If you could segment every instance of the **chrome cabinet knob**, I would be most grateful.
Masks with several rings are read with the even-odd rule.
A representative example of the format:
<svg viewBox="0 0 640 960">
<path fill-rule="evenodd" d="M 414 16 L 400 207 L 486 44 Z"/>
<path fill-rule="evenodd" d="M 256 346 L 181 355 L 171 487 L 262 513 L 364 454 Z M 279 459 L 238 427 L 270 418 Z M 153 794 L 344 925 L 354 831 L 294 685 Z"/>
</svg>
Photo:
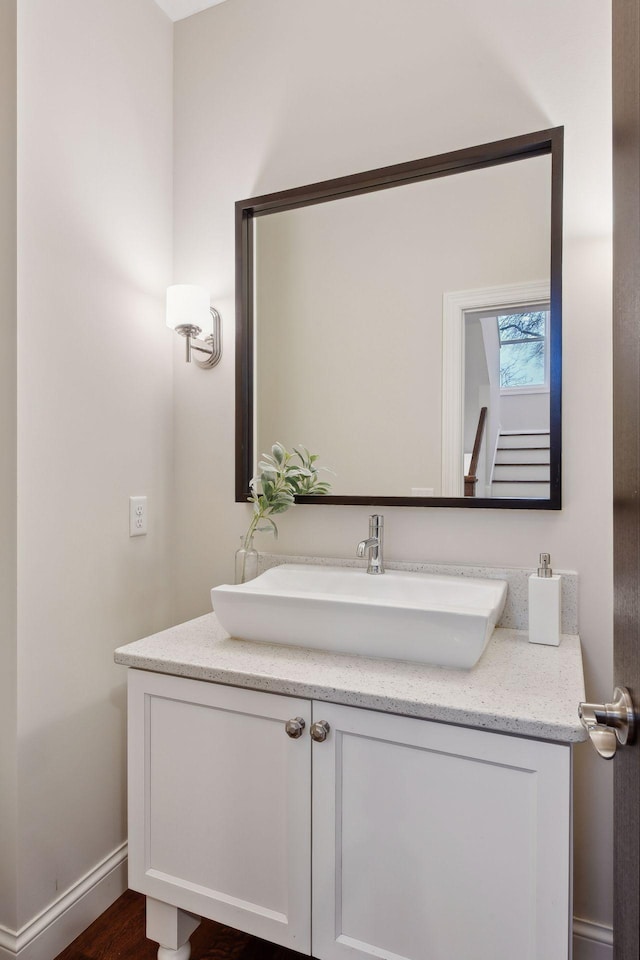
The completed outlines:
<svg viewBox="0 0 640 960">
<path fill-rule="evenodd" d="M 634 707 L 629 693 L 626 688 L 615 688 L 613 703 L 605 704 L 580 703 L 578 710 L 581 723 L 588 733 L 596 751 L 605 759 L 610 759 L 615 755 L 618 744 L 622 745 L 633 742 L 636 724 Z"/>
<path fill-rule="evenodd" d="M 312 724 L 310 728 L 310 733 L 313 740 L 317 742 L 321 742 L 325 741 L 330 730 L 329 724 L 325 721 L 317 721 Z"/>
<path fill-rule="evenodd" d="M 285 724 L 285 730 L 288 736 L 293 739 L 297 739 L 301 737 L 305 727 L 305 723 L 304 719 L 300 717 L 298 717 L 287 720 Z"/>
</svg>

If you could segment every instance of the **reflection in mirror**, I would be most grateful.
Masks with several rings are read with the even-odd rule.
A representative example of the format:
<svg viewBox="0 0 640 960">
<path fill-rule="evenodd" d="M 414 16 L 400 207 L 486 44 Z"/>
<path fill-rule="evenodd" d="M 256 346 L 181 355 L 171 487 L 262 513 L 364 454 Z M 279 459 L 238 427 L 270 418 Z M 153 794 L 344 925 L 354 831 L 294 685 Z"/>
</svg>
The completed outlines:
<svg viewBox="0 0 640 960">
<path fill-rule="evenodd" d="M 527 138 L 535 147 L 510 155 L 507 148 L 527 137 L 457 153 L 459 168 L 410 178 L 405 172 L 378 189 L 353 183 L 366 174 L 318 185 L 239 204 L 238 499 L 242 499 L 260 453 L 277 440 L 289 447 L 301 443 L 318 451 L 334 471 L 332 494 L 322 502 L 484 506 L 559 506 L 559 355 L 558 156 L 552 153 L 553 131 Z M 477 150 L 494 148 L 489 162 L 477 163 Z M 312 201 L 300 197 L 319 188 L 330 188 Z M 353 189 L 338 189 L 349 180 Z M 477 427 L 484 407 L 482 431 Z"/>
<path fill-rule="evenodd" d="M 549 474 L 550 466 L 549 351 L 548 346 L 550 310 L 548 301 L 517 306 L 517 312 L 491 311 L 465 313 L 464 422 L 464 496 L 550 498 Z"/>
</svg>

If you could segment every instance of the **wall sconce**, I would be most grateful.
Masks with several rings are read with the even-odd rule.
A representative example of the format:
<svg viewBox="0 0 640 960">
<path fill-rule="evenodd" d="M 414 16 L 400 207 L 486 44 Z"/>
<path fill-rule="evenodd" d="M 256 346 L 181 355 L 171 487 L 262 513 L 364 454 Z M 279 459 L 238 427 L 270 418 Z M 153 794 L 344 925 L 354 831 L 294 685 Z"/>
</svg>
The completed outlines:
<svg viewBox="0 0 640 960">
<path fill-rule="evenodd" d="M 166 324 L 186 339 L 186 362 L 191 362 L 193 350 L 202 355 L 202 359 L 193 357 L 198 366 L 206 369 L 213 367 L 219 362 L 222 352 L 221 327 L 221 318 L 217 310 L 210 306 L 208 291 L 203 287 L 185 284 L 180 284 L 167 287 L 166 308 Z M 204 332 L 204 339 L 199 338 Z"/>
</svg>

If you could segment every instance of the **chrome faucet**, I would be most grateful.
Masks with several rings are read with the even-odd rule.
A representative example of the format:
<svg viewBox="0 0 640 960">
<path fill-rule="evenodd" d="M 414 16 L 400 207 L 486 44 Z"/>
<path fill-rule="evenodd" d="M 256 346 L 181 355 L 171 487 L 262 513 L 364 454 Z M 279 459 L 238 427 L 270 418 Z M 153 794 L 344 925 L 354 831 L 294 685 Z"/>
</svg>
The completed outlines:
<svg viewBox="0 0 640 960">
<path fill-rule="evenodd" d="M 383 554 L 383 543 L 384 517 L 381 515 L 371 515 L 369 519 L 369 537 L 358 544 L 356 553 L 359 558 L 368 555 L 368 560 L 367 573 L 375 575 L 384 573 Z"/>
</svg>

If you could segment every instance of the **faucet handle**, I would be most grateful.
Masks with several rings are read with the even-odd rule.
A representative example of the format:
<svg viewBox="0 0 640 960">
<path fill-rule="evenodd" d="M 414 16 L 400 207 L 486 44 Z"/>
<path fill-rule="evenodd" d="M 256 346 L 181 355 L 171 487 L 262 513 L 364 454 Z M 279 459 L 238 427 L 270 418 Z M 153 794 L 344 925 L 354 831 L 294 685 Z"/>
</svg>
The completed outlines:
<svg viewBox="0 0 640 960">
<path fill-rule="evenodd" d="M 362 557 L 368 552 L 369 560 L 367 568 L 367 574 L 384 574 L 383 548 L 384 516 L 375 514 L 369 516 L 369 537 L 358 544 L 357 551 L 357 556 Z"/>
<path fill-rule="evenodd" d="M 373 514 L 375 515 L 370 515 L 369 522 L 369 532 L 370 536 L 381 536 L 384 525 L 384 515 Z"/>
</svg>

